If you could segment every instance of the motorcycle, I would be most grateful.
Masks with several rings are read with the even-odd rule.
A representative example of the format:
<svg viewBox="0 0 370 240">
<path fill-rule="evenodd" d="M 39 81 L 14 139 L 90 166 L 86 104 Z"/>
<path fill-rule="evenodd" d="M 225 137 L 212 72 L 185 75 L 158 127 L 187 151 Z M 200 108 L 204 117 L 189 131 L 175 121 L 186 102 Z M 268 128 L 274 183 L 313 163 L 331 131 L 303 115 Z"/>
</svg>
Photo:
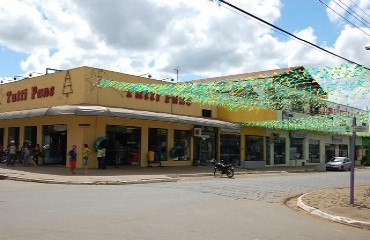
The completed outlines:
<svg viewBox="0 0 370 240">
<path fill-rule="evenodd" d="M 222 161 L 215 163 L 214 171 L 214 175 L 215 177 L 217 172 L 219 172 L 221 174 L 221 178 L 224 173 L 225 175 L 226 173 L 227 177 L 232 178 L 234 175 L 234 166 L 231 164 L 224 164 L 223 161 Z"/>
</svg>

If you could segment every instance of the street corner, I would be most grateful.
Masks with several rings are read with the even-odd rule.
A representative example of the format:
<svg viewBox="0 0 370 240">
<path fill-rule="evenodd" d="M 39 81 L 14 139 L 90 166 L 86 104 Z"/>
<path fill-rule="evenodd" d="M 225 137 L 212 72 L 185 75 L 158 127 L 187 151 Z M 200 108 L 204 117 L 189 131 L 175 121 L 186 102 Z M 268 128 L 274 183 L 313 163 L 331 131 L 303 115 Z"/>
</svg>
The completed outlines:
<svg viewBox="0 0 370 240">
<path fill-rule="evenodd" d="M 355 219 L 352 209 L 341 206 L 338 203 L 338 206 L 331 209 L 336 209 L 334 213 L 333 210 L 329 211 L 325 210 L 325 203 L 328 199 L 320 194 L 316 194 L 316 192 L 310 192 L 296 197 L 296 204 L 297 208 L 301 209 L 306 212 L 313 215 L 335 222 L 352 226 L 368 230 L 370 230 L 370 221 L 364 221 L 364 219 Z M 314 198 L 316 202 L 315 207 L 310 203 Z M 346 201 L 349 199 L 345 199 Z"/>
</svg>

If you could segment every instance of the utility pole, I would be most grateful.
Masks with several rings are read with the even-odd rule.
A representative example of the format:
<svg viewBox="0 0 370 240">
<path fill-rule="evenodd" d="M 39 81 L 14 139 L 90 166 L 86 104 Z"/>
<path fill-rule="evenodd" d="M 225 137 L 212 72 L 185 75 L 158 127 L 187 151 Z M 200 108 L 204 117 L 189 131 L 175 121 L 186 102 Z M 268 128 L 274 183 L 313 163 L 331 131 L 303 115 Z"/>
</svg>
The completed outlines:
<svg viewBox="0 0 370 240">
<path fill-rule="evenodd" d="M 174 69 L 176 72 L 176 83 L 178 83 L 178 79 L 179 71 L 178 67 Z"/>
<path fill-rule="evenodd" d="M 350 162 L 351 160 L 350 175 L 350 204 L 353 205 L 354 203 L 354 180 L 355 162 L 355 149 L 356 133 L 355 129 L 352 129 L 352 140 L 351 155 Z M 355 127 L 356 125 L 356 117 L 353 117 L 353 122 L 352 126 Z"/>
<path fill-rule="evenodd" d="M 176 80 L 175 84 L 179 83 L 178 82 L 178 78 L 179 72 L 178 67 L 174 69 L 176 72 Z M 173 98 L 175 97 L 171 97 L 171 107 L 170 112 L 172 115 L 173 111 L 173 105 L 172 107 L 173 103 Z"/>
</svg>

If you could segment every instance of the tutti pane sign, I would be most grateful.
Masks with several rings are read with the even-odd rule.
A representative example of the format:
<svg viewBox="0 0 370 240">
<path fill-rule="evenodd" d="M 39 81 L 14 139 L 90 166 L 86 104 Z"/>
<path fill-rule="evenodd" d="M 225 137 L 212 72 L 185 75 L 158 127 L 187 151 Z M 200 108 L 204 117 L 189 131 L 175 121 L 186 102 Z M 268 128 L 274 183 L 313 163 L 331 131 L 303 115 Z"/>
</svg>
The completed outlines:
<svg viewBox="0 0 370 240">
<path fill-rule="evenodd" d="M 369 132 L 369 126 L 352 126 L 351 129 L 353 132 Z"/>
</svg>

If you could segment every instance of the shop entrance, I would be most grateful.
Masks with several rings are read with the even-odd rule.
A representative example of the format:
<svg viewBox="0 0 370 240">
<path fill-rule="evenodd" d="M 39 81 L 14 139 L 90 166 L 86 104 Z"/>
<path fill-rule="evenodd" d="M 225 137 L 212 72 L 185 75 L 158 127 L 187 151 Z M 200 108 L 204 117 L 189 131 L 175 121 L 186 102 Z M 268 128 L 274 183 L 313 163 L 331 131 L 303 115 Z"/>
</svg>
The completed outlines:
<svg viewBox="0 0 370 240">
<path fill-rule="evenodd" d="M 331 144 L 327 144 L 326 146 L 325 144 L 325 162 L 326 162 L 330 161 L 334 156 L 335 158 L 335 145 Z"/>
<path fill-rule="evenodd" d="M 57 164 L 64 165 L 66 164 L 67 146 L 67 125 L 43 125 L 43 141 L 42 145 L 43 151 L 43 157 L 44 155 L 43 162 L 45 164 Z"/>
<path fill-rule="evenodd" d="M 202 128 L 202 135 L 199 137 L 195 137 L 194 140 L 194 153 L 193 157 L 194 161 L 199 161 L 200 163 L 201 164 L 205 164 L 213 162 L 216 160 L 216 154 L 217 156 L 216 147 L 216 138 L 217 128 L 207 127 L 202 127 L 196 126 L 194 127 L 201 128 Z"/>
<path fill-rule="evenodd" d="M 140 161 L 141 143 L 141 128 L 137 127 L 124 126 L 114 125 L 107 125 L 106 134 L 108 141 L 108 145 L 106 149 L 106 164 L 109 166 L 130 165 L 140 165 Z"/>
<path fill-rule="evenodd" d="M 240 166 L 240 135 L 226 134 L 221 134 L 220 139 L 221 144 L 220 149 L 220 159 L 222 160 L 226 163 L 231 163 L 237 166 Z"/>
</svg>

